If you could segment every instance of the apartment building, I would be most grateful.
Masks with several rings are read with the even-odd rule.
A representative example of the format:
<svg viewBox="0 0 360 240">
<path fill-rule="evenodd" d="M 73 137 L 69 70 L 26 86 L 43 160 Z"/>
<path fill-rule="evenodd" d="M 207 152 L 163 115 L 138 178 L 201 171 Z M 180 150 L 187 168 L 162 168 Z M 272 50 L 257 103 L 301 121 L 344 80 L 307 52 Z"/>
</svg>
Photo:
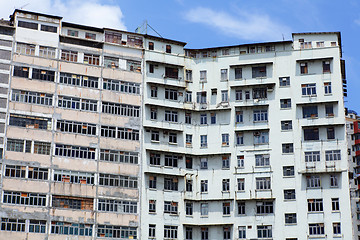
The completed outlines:
<svg viewBox="0 0 360 240">
<path fill-rule="evenodd" d="M 356 112 L 352 110 L 347 110 L 346 120 L 347 124 L 346 124 L 348 147 L 349 161 L 350 191 L 351 201 L 352 215 L 354 230 L 354 239 L 360 239 L 360 190 L 359 186 L 360 168 L 359 170 L 360 164 L 360 151 L 359 153 L 360 147 L 360 117 Z"/>
<path fill-rule="evenodd" d="M 141 221 L 142 239 L 284 239 L 352 239 L 352 224 L 349 191 L 349 183 L 343 93 L 344 63 L 341 59 L 341 38 L 338 32 L 293 34 L 292 41 L 273 42 L 202 49 L 184 49 L 185 43 L 151 37 L 145 37 L 144 71 L 143 152 L 142 164 L 143 171 Z"/>
<path fill-rule="evenodd" d="M 9 21 L 0 21 L 0 133 L 3 156 L 1 172 L 0 234 L 2 239 L 43 239 L 114 239 L 118 238 L 137 239 L 139 234 L 140 156 L 140 143 L 142 62 L 142 36 L 111 29 L 103 29 L 64 22 L 61 17 L 19 10 L 15 10 Z"/>
</svg>

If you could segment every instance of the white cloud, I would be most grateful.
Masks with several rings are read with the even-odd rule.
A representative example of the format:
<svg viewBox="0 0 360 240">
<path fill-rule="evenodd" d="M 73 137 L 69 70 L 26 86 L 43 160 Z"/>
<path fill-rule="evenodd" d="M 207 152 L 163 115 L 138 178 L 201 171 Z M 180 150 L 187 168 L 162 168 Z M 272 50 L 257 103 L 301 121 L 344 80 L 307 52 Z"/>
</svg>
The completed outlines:
<svg viewBox="0 0 360 240">
<path fill-rule="evenodd" d="M 237 11 L 238 15 L 237 16 L 233 16 L 225 12 L 215 11 L 208 8 L 199 7 L 188 11 L 185 15 L 185 19 L 192 22 L 204 24 L 220 31 L 227 35 L 236 37 L 240 39 L 256 41 L 271 41 L 282 40 L 283 33 L 285 37 L 289 36 L 291 32 L 290 28 L 285 25 L 277 23 L 271 19 L 268 15 L 264 14 L 251 13 L 248 11 Z"/>
<path fill-rule="evenodd" d="M 12 14 L 15 8 L 19 8 L 23 6 L 23 10 L 40 12 L 52 15 L 62 16 L 64 21 L 98 27 L 105 27 L 126 30 L 121 9 L 118 5 L 105 4 L 98 0 L 47 0 L 11 0 L 13 1 L 5 0 L 0 0 L 0 17 L 6 19 Z"/>
</svg>

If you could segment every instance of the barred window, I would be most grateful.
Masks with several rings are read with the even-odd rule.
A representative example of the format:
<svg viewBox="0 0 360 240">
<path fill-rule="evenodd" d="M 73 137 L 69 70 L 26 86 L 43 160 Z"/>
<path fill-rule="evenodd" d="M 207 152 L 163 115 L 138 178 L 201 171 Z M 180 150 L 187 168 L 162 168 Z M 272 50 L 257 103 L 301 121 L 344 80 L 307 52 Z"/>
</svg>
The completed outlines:
<svg viewBox="0 0 360 240">
<path fill-rule="evenodd" d="M 164 178 L 164 190 L 178 191 L 178 179 L 176 178 Z"/>
<path fill-rule="evenodd" d="M 325 151 L 326 162 L 327 161 L 332 161 L 341 160 L 341 150 L 329 150 Z"/>
<path fill-rule="evenodd" d="M 98 88 L 99 81 L 97 77 L 94 77 L 81 75 L 69 73 L 65 73 L 61 72 L 60 75 L 60 83 L 63 84 L 75 86 L 79 86 L 83 87 L 99 89 Z"/>
<path fill-rule="evenodd" d="M 56 48 L 45 46 L 39 46 L 39 56 L 47 58 L 55 58 Z"/>
<path fill-rule="evenodd" d="M 99 176 L 99 185 L 104 186 L 112 186 L 128 188 L 137 188 L 138 186 L 138 181 L 137 177 L 134 177 L 122 175 L 108 174 L 100 173 Z"/>
<path fill-rule="evenodd" d="M 141 107 L 127 104 L 121 104 L 109 102 L 102 102 L 102 112 L 105 113 L 117 115 L 121 116 L 138 117 L 139 117 L 140 113 L 140 108 Z"/>
<path fill-rule="evenodd" d="M 122 34 L 120 33 L 106 32 L 105 35 L 105 42 L 115 43 L 117 44 L 121 44 Z"/>
<path fill-rule="evenodd" d="M 29 28 L 29 29 L 38 30 L 38 23 L 23 21 L 18 21 L 18 27 Z"/>
<path fill-rule="evenodd" d="M 103 137 L 107 137 L 116 138 L 124 140 L 131 140 L 138 141 L 139 139 L 139 130 L 132 129 L 128 128 L 124 128 L 108 126 L 101 126 L 101 136 Z"/>
<path fill-rule="evenodd" d="M 98 211 L 108 212 L 123 213 L 137 213 L 137 202 L 133 201 L 118 200 L 104 199 L 98 199 Z"/>
<path fill-rule="evenodd" d="M 74 97 L 70 97 L 60 96 L 58 98 L 58 106 L 63 108 L 72 109 L 89 111 L 93 112 L 97 112 L 97 102 L 96 100 L 82 99 Z"/>
<path fill-rule="evenodd" d="M 141 73 L 141 62 L 139 61 L 126 60 L 126 66 L 127 64 L 126 70 L 129 71 L 134 72 Z"/>
<path fill-rule="evenodd" d="M 287 200 L 291 200 L 296 198 L 295 191 L 295 189 L 285 189 L 284 192 L 284 199 Z"/>
<path fill-rule="evenodd" d="M 34 44 L 30 44 L 17 42 L 16 45 L 16 52 L 22 54 L 30 55 L 34 56 L 35 54 L 35 46 Z"/>
<path fill-rule="evenodd" d="M 3 194 L 3 203 L 4 203 L 29 206 L 46 206 L 46 196 L 45 194 L 35 193 L 19 192 L 11 191 L 4 191 Z"/>
<path fill-rule="evenodd" d="M 256 213 L 259 214 L 265 214 L 274 213 L 274 209 L 272 208 L 274 208 L 273 203 L 272 201 L 259 201 L 261 202 L 256 202 Z"/>
<path fill-rule="evenodd" d="M 164 201 L 164 213 L 177 214 L 178 214 L 178 202 Z"/>
<path fill-rule="evenodd" d="M 61 60 L 63 60 L 73 62 L 77 62 L 78 57 L 78 53 L 77 51 L 63 50 L 62 48 L 61 53 Z"/>
<path fill-rule="evenodd" d="M 55 26 L 53 26 L 41 24 L 41 26 L 40 30 L 43 31 L 55 33 L 57 33 L 57 27 Z"/>
<path fill-rule="evenodd" d="M 51 145 L 51 143 L 42 142 L 36 141 L 34 141 L 34 149 L 33 153 L 36 154 L 50 155 Z"/>
<path fill-rule="evenodd" d="M 35 92 L 18 90 L 13 89 L 12 92 L 11 100 L 16 102 L 20 102 L 34 104 L 44 105 L 48 106 L 52 106 L 53 100 L 53 95 L 51 94 Z"/>
<path fill-rule="evenodd" d="M 12 139 L 8 138 L 7 141 L 7 151 L 22 152 L 24 152 L 24 144 L 25 140 L 16 139 Z M 31 145 L 31 140 L 30 143 Z"/>
<path fill-rule="evenodd" d="M 58 156 L 69 157 L 87 159 L 95 159 L 95 152 L 96 152 L 95 148 L 84 147 L 80 146 L 67 145 L 61 144 L 56 144 L 55 147 L 55 155 Z"/>
<path fill-rule="evenodd" d="M 89 135 L 94 136 L 96 136 L 96 125 L 94 124 L 87 123 L 83 122 L 79 122 L 62 120 L 58 120 L 57 123 L 57 130 L 61 131 L 62 132 L 72 133 Z"/>
<path fill-rule="evenodd" d="M 140 94 L 140 85 L 139 83 L 129 82 L 117 80 L 108 79 L 104 79 L 103 82 L 103 89 L 109 90 L 126 93 L 136 94 Z"/>
<path fill-rule="evenodd" d="M 99 62 L 100 56 L 95 54 L 86 54 L 85 52 L 84 57 L 84 63 L 86 64 L 95 65 L 99 65 Z"/>
<path fill-rule="evenodd" d="M 48 81 L 54 82 L 55 76 L 55 72 L 53 71 L 41 69 L 33 68 L 32 75 L 32 79 L 34 79 Z"/>
<path fill-rule="evenodd" d="M 45 233 L 46 231 L 46 221 L 44 220 L 29 220 L 29 232 L 40 233 Z"/>
<path fill-rule="evenodd" d="M 294 166 L 283 166 L 283 174 L 284 178 L 285 176 L 287 177 L 294 176 L 295 173 Z"/>
<path fill-rule="evenodd" d="M 49 118 L 36 117 L 23 115 L 11 114 L 10 117 L 9 121 L 9 125 L 14 126 L 30 128 L 38 129 L 51 130 L 51 119 Z"/>
<path fill-rule="evenodd" d="M 75 223 L 65 222 L 51 221 L 51 234 L 71 235 L 80 236 L 92 236 L 92 231 L 93 225 L 91 224 L 85 224 Z"/>
<path fill-rule="evenodd" d="M 21 232 L 25 232 L 25 221 L 27 220 L 21 219 L 17 219 L 1 218 L 1 230 L 4 231 L 10 231 Z"/>
<path fill-rule="evenodd" d="M 96 182 L 94 182 L 95 176 L 94 178 L 94 173 L 84 172 L 76 171 L 58 170 L 54 170 L 54 181 L 57 182 L 61 182 L 77 184 L 87 184 L 92 185 Z"/>
<path fill-rule="evenodd" d="M 98 225 L 97 228 L 97 237 L 103 238 L 120 239 L 137 239 L 137 228 L 135 227 L 122 226 L 112 225 Z"/>
<path fill-rule="evenodd" d="M 29 77 L 29 68 L 27 67 L 18 66 L 14 66 L 14 69 L 13 76 L 27 78 Z"/>
<path fill-rule="evenodd" d="M 104 149 L 100 149 L 100 160 L 103 161 L 114 162 L 121 163 L 125 163 L 138 164 L 138 160 L 139 156 L 138 152 L 133 152 L 116 150 Z"/>
<path fill-rule="evenodd" d="M 93 201 L 95 201 L 91 198 L 84 198 L 65 196 L 61 196 L 53 195 L 52 198 L 52 207 L 57 208 L 77 209 L 80 210 L 93 210 Z"/>
</svg>

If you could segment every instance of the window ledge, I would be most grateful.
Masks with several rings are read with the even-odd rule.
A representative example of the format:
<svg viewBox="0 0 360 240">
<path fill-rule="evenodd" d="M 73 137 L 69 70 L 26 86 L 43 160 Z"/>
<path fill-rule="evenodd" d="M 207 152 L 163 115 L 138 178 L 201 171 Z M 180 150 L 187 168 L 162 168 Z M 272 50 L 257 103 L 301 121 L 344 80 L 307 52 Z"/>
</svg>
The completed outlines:
<svg viewBox="0 0 360 240">
<path fill-rule="evenodd" d="M 177 145 L 178 143 L 169 142 L 168 144 L 171 145 Z"/>
<path fill-rule="evenodd" d="M 283 178 L 295 178 L 295 175 L 291 175 L 293 176 L 283 176 Z"/>
<path fill-rule="evenodd" d="M 160 142 L 161 141 L 151 140 L 152 143 L 156 143 L 159 144 Z"/>
</svg>

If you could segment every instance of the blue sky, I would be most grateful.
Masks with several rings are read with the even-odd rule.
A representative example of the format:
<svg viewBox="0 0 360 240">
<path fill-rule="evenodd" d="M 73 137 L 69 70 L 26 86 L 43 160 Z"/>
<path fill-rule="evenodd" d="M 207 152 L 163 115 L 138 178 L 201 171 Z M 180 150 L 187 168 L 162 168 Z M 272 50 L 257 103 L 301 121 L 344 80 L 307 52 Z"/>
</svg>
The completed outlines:
<svg viewBox="0 0 360 240">
<path fill-rule="evenodd" d="M 346 106 L 360 113 L 360 78 L 358 74 L 360 70 L 360 0 L 345 0 L 341 1 L 329 0 L 232 0 L 225 1 L 207 0 L 160 0 L 156 1 L 142 0 L 133 1 L 113 0 L 104 1 L 100 0 L 0 0 L 0 16 L 7 19 L 14 9 L 27 5 L 22 9 L 36 11 L 63 16 L 65 21 L 105 27 L 118 28 L 133 31 L 145 20 L 164 37 L 186 42 L 188 48 L 200 48 L 268 41 L 290 40 L 292 32 L 333 31 L 340 31 L 342 35 L 343 57 L 346 61 L 346 65 L 348 85 L 348 95 L 346 99 Z M 150 30 L 148 34 L 154 34 Z"/>
</svg>

